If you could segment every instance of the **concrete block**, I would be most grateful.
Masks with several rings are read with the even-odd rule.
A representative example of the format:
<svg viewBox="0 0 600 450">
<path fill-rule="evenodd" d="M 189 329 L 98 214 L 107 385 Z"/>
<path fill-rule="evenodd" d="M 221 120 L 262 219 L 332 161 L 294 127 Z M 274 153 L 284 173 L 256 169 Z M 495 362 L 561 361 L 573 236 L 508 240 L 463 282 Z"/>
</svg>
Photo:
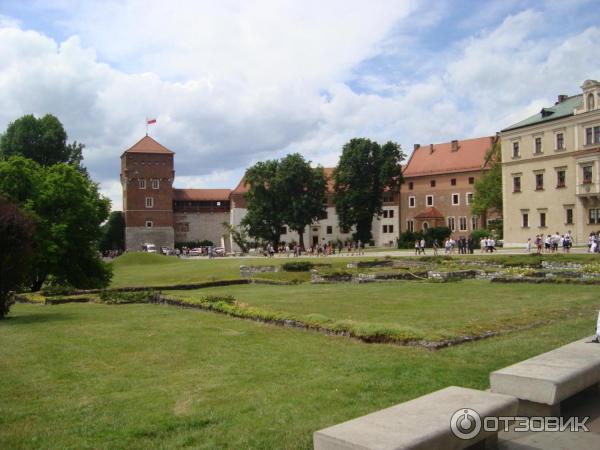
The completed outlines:
<svg viewBox="0 0 600 450">
<path fill-rule="evenodd" d="M 482 417 L 512 416 L 516 414 L 518 401 L 513 397 L 458 387 L 449 387 L 424 396 L 315 432 L 313 438 L 315 450 L 347 450 L 351 449 L 372 450 L 447 450 L 464 449 L 488 439 L 493 449 L 496 434 L 482 431 L 471 440 L 463 440 L 453 435 L 451 428 L 451 419 L 455 412 L 468 407 L 474 410 Z"/>
<path fill-rule="evenodd" d="M 600 344 L 589 343 L 593 337 L 589 337 L 491 373 L 490 382 L 492 392 L 515 396 L 519 399 L 547 405 L 556 405 L 567 398 L 591 386 L 600 382 Z"/>
</svg>

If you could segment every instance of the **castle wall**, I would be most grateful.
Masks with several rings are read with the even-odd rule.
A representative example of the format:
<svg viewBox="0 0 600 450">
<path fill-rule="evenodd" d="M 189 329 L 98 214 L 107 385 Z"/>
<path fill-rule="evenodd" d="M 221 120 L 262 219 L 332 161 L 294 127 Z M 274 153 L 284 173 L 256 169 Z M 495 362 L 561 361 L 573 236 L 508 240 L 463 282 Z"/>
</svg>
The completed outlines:
<svg viewBox="0 0 600 450">
<path fill-rule="evenodd" d="M 230 213 L 227 211 L 219 212 L 176 213 L 174 213 L 175 231 L 175 241 L 180 242 L 210 240 L 216 246 L 220 246 L 222 237 L 226 234 L 226 230 L 221 223 L 230 221 Z M 226 251 L 230 251 L 231 247 L 229 239 L 225 239 L 225 245 Z"/>
<path fill-rule="evenodd" d="M 172 227 L 154 227 L 150 228 L 142 227 L 126 227 L 125 232 L 125 241 L 127 251 L 142 251 L 142 245 L 146 243 L 151 243 L 155 245 L 158 251 L 162 247 L 174 248 L 174 232 Z"/>
</svg>

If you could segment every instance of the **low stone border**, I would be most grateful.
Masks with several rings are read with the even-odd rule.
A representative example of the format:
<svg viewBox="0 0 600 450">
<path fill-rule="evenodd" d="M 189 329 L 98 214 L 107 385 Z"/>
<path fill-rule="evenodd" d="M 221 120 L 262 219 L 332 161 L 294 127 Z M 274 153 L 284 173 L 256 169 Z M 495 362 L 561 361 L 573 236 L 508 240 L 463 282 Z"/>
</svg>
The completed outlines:
<svg viewBox="0 0 600 450">
<path fill-rule="evenodd" d="M 521 283 L 544 284 L 563 284 L 586 285 L 600 285 L 600 279 L 594 278 L 578 278 L 580 279 L 548 277 L 550 278 L 526 277 L 514 277 L 496 276 L 491 279 L 491 282 L 504 283 Z"/>
</svg>

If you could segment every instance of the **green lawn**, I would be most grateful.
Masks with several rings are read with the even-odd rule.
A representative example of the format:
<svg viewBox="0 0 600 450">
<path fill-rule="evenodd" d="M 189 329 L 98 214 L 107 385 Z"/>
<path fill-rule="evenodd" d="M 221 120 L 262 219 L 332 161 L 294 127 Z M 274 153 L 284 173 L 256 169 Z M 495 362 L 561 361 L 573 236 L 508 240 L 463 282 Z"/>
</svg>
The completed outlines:
<svg viewBox="0 0 600 450">
<path fill-rule="evenodd" d="M 238 302 L 268 310 L 282 312 L 291 318 L 306 321 L 317 319 L 321 321 L 351 321 L 370 326 L 393 326 L 409 330 L 428 340 L 435 340 L 462 335 L 475 335 L 490 331 L 500 331 L 513 328 L 521 328 L 540 321 L 551 320 L 562 320 L 583 314 L 591 317 L 600 306 L 597 286 L 569 285 L 500 284 L 487 281 L 470 280 L 450 283 L 412 282 L 396 282 L 361 284 L 344 283 L 336 284 L 306 284 L 290 286 L 243 285 L 204 289 L 192 291 L 167 291 L 165 295 L 193 300 L 209 295 L 233 295 Z"/>
<path fill-rule="evenodd" d="M 490 371 L 593 333 L 595 316 L 568 318 L 552 325 L 434 352 L 418 348 L 365 344 L 358 341 L 235 319 L 212 313 L 154 305 L 120 305 L 76 304 L 49 306 L 17 304 L 8 319 L 0 323 L 0 449 L 37 448 L 181 448 L 311 448 L 312 431 L 451 385 L 486 388 Z M 438 285 L 443 293 L 450 285 Z"/>
</svg>

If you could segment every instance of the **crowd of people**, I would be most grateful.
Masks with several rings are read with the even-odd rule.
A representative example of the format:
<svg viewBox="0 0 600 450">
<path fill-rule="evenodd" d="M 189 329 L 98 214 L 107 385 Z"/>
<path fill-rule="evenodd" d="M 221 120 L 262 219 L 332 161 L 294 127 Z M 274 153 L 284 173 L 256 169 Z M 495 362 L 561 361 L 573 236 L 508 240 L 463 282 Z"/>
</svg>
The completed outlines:
<svg viewBox="0 0 600 450">
<path fill-rule="evenodd" d="M 348 256 L 359 256 L 364 255 L 365 244 L 359 240 L 358 241 L 343 243 L 339 241 L 335 244 L 332 242 L 320 244 L 305 248 L 296 243 L 282 243 L 276 248 L 272 244 L 268 244 L 264 249 L 260 247 L 256 249 L 256 253 L 261 254 L 267 257 L 274 257 L 276 253 L 287 257 L 314 256 L 326 256 L 338 254 L 342 256 L 346 250 Z"/>
<path fill-rule="evenodd" d="M 533 241 L 529 237 L 527 244 L 527 250 L 530 254 L 534 249 L 538 254 L 545 253 L 555 253 L 559 251 L 559 248 L 564 253 L 569 253 L 573 245 L 573 240 L 569 231 L 561 235 L 558 231 L 554 234 L 548 234 L 546 235 L 542 234 L 536 235 Z M 590 234 L 590 242 L 588 246 L 591 248 L 592 241 L 592 237 Z"/>
<path fill-rule="evenodd" d="M 474 254 L 475 243 L 472 237 L 462 236 L 455 240 L 451 237 L 446 238 L 443 243 L 443 247 L 446 255 L 453 254 L 457 252 L 460 254 Z M 480 245 L 481 252 L 492 252 L 496 251 L 496 241 L 493 237 L 489 236 L 487 237 L 482 237 L 479 243 Z M 426 255 L 426 243 L 425 239 L 415 240 L 415 255 Z M 437 255 L 440 248 L 438 240 L 434 238 L 432 245 L 433 254 Z"/>
</svg>

